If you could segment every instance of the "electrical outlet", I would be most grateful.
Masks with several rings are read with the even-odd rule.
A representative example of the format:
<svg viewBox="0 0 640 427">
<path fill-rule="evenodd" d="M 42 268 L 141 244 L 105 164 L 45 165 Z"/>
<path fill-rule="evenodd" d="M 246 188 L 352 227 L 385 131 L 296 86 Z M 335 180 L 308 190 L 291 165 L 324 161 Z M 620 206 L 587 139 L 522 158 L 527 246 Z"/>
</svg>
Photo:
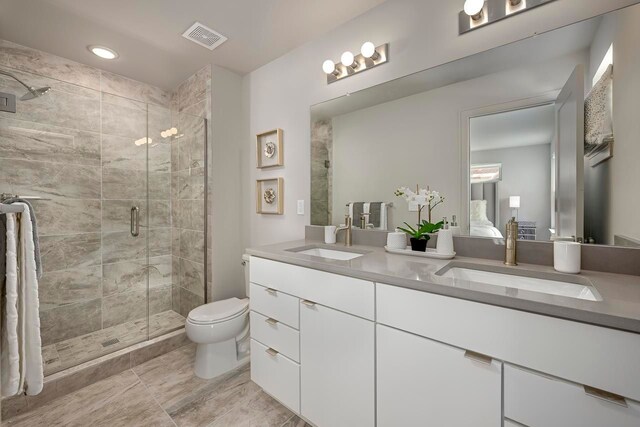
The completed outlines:
<svg viewBox="0 0 640 427">
<path fill-rule="evenodd" d="M 304 215 L 305 211 L 305 205 L 304 200 L 298 200 L 297 203 L 297 214 L 300 215 Z"/>
</svg>

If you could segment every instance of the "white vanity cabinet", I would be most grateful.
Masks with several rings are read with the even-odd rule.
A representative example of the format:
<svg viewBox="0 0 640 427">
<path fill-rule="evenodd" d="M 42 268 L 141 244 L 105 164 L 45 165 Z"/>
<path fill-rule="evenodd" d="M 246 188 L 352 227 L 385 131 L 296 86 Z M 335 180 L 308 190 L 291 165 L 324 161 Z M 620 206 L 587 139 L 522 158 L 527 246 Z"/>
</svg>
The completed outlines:
<svg viewBox="0 0 640 427">
<path fill-rule="evenodd" d="M 280 402 L 318 427 L 375 427 L 375 421 L 375 285 L 371 282 L 253 257 L 250 262 L 251 351 L 251 379 Z"/>
<path fill-rule="evenodd" d="M 461 349 L 378 324 L 376 328 L 377 346 L 377 427 L 414 426 L 462 426 L 493 427 L 500 426 L 502 417 L 502 363 Z"/>
<path fill-rule="evenodd" d="M 373 322 L 326 307 L 303 300 L 300 307 L 301 397 L 301 415 L 317 426 L 338 427 L 374 426 L 375 379 L 374 374 L 375 334 Z"/>
</svg>

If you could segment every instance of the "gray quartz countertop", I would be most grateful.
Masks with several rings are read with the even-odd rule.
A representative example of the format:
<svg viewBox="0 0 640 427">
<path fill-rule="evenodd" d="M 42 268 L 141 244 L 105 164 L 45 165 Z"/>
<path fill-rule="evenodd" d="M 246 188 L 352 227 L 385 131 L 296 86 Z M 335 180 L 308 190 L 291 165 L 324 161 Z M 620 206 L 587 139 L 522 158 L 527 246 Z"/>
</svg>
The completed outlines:
<svg viewBox="0 0 640 427">
<path fill-rule="evenodd" d="M 348 248 L 341 244 L 327 245 L 317 241 L 300 240 L 247 249 L 249 255 L 356 278 L 457 298 L 607 327 L 636 333 L 640 333 L 640 276 L 623 275 L 584 270 L 577 276 L 591 283 L 602 297 L 602 301 L 590 301 L 456 279 L 435 274 L 452 262 L 486 266 L 503 267 L 501 262 L 487 259 L 457 257 L 452 260 L 440 260 L 388 253 L 380 247 L 354 245 Z M 297 253 L 290 250 L 308 246 L 364 253 L 361 257 L 346 261 L 329 259 Z M 519 270 L 525 275 L 531 272 L 538 274 L 550 273 L 559 274 L 552 267 L 520 263 L 514 270 Z M 566 275 L 570 281 L 575 281 L 575 275 Z"/>
</svg>

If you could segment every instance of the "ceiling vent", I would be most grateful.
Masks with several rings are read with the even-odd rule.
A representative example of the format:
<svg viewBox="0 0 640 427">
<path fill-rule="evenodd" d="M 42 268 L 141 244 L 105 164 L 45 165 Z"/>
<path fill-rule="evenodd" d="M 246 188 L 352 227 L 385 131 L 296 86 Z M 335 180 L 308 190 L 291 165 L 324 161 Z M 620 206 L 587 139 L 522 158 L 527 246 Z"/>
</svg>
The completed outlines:
<svg viewBox="0 0 640 427">
<path fill-rule="evenodd" d="M 210 50 L 214 49 L 226 41 L 228 38 L 198 22 L 196 22 L 182 34 L 183 37 L 196 43 Z"/>
</svg>

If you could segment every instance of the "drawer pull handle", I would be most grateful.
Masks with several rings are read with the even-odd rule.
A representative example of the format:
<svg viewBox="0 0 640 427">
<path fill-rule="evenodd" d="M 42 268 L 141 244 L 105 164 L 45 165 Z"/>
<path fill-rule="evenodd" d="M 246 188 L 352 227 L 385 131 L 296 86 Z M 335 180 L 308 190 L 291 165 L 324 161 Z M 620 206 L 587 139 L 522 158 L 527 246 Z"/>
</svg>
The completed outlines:
<svg viewBox="0 0 640 427">
<path fill-rule="evenodd" d="M 624 407 L 628 407 L 626 399 L 622 396 L 599 389 L 592 387 L 584 385 L 584 390 L 586 394 L 592 397 L 607 401 Z"/>
<path fill-rule="evenodd" d="M 317 304 L 313 302 L 308 300 L 302 300 L 301 303 L 308 307 L 313 307 Z"/>
<path fill-rule="evenodd" d="M 277 325 L 278 321 L 275 319 L 271 318 L 267 318 L 265 321 L 269 324 L 273 326 L 276 325 Z"/>
<path fill-rule="evenodd" d="M 266 288 L 265 291 L 270 294 L 272 295 L 276 295 L 277 293 L 277 291 L 275 289 L 271 288 Z"/>
<path fill-rule="evenodd" d="M 464 357 L 482 363 L 489 365 L 491 365 L 493 359 L 489 356 L 479 353 L 468 350 L 466 350 L 464 354 Z"/>
<path fill-rule="evenodd" d="M 267 354 L 274 357 L 278 355 L 279 353 L 279 352 L 271 348 L 267 348 L 269 349 L 265 350 Z"/>
</svg>

